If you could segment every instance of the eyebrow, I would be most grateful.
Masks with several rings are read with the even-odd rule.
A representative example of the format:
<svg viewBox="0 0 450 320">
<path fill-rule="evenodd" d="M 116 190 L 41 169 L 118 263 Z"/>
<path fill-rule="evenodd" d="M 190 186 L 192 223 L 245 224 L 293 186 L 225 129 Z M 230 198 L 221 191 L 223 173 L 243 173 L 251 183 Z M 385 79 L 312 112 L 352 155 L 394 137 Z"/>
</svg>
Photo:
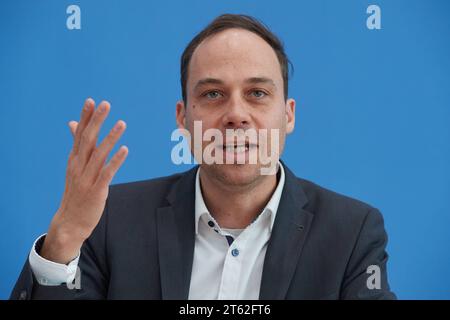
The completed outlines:
<svg viewBox="0 0 450 320">
<path fill-rule="evenodd" d="M 203 78 L 205 79 L 200 79 L 196 84 L 194 88 L 194 90 L 195 90 L 202 86 L 209 84 L 214 84 L 223 85 L 224 83 L 222 80 L 214 78 Z"/>
<path fill-rule="evenodd" d="M 260 83 L 268 84 L 276 88 L 276 86 L 273 80 L 269 78 L 265 77 L 249 77 L 251 78 L 247 78 L 244 82 L 250 84 L 262 84 Z M 224 81 L 221 80 L 216 78 L 212 78 L 208 77 L 209 78 L 200 79 L 196 84 L 194 88 L 194 90 L 196 90 L 200 87 L 209 84 L 224 85 Z"/>
<path fill-rule="evenodd" d="M 269 78 L 265 77 L 252 77 L 245 80 L 245 83 L 254 84 L 264 83 L 265 84 L 269 84 L 276 88 L 276 86 L 273 80 Z"/>
</svg>

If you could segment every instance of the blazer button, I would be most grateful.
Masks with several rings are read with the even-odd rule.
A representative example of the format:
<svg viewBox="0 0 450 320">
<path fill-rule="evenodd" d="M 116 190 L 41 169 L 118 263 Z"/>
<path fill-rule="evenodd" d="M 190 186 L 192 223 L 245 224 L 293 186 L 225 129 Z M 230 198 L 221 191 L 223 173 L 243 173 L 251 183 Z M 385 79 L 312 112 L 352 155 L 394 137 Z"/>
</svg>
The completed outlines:
<svg viewBox="0 0 450 320">
<path fill-rule="evenodd" d="M 19 300 L 26 300 L 27 296 L 27 293 L 24 289 L 23 291 L 21 291 L 19 296 Z"/>
</svg>

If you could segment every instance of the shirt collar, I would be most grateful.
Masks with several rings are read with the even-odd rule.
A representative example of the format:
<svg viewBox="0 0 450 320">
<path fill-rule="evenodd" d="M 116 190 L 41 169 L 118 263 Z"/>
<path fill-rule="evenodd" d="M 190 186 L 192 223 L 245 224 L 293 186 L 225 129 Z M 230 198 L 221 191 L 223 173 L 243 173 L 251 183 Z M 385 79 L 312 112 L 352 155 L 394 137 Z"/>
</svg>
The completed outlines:
<svg viewBox="0 0 450 320">
<path fill-rule="evenodd" d="M 267 210 L 270 215 L 271 220 L 270 225 L 270 231 L 272 230 L 278 208 L 282 193 L 285 181 L 285 175 L 283 165 L 278 161 L 278 167 L 280 171 L 280 178 L 277 186 L 272 196 L 266 205 L 262 213 Z M 205 214 L 210 216 L 209 210 L 208 210 L 204 201 L 200 185 L 200 180 L 199 176 L 200 170 L 200 166 L 199 166 L 196 174 L 195 187 L 195 231 L 198 235 L 198 224 L 200 220 L 201 216 Z"/>
</svg>

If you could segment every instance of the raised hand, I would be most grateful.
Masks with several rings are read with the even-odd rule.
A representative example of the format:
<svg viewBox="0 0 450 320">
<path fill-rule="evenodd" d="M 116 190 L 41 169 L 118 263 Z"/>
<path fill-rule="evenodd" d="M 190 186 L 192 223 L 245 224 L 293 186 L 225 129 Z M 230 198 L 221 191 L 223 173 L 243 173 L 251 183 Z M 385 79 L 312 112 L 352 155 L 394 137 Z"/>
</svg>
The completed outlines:
<svg viewBox="0 0 450 320">
<path fill-rule="evenodd" d="M 74 137 L 74 144 L 69 156 L 66 174 L 65 191 L 59 209 L 53 218 L 40 255 L 49 260 L 59 263 L 67 263 L 77 255 L 84 240 L 88 238 L 98 223 L 103 212 L 108 194 L 109 185 L 114 176 L 126 158 L 128 151 L 127 147 L 123 146 L 114 154 L 108 163 L 105 163 L 112 149 L 125 130 L 126 126 L 125 122 L 119 120 L 101 143 L 97 145 L 99 131 L 110 110 L 110 104 L 103 100 L 95 110 L 95 102 L 89 98 L 85 102 L 81 115 L 80 123 L 73 121 L 69 122 L 69 127 Z"/>
</svg>

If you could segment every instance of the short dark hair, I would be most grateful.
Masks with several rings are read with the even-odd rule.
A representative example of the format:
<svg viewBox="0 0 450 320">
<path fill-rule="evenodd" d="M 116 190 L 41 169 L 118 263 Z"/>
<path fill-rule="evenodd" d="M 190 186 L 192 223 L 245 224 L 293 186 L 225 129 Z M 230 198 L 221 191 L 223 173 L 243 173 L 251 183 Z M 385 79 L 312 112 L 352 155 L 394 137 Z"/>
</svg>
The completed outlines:
<svg viewBox="0 0 450 320">
<path fill-rule="evenodd" d="M 202 41 L 211 36 L 225 30 L 235 28 L 247 30 L 256 34 L 268 43 L 274 50 L 279 61 L 284 85 L 284 96 L 286 101 L 288 94 L 288 88 L 289 66 L 292 68 L 292 64 L 285 53 L 283 44 L 279 38 L 273 33 L 261 22 L 255 18 L 247 15 L 237 14 L 224 14 L 217 17 L 194 37 L 186 47 L 181 57 L 180 80 L 181 80 L 182 96 L 184 102 L 187 103 L 187 96 L 186 89 L 188 74 L 188 69 L 190 61 L 195 50 Z"/>
</svg>

